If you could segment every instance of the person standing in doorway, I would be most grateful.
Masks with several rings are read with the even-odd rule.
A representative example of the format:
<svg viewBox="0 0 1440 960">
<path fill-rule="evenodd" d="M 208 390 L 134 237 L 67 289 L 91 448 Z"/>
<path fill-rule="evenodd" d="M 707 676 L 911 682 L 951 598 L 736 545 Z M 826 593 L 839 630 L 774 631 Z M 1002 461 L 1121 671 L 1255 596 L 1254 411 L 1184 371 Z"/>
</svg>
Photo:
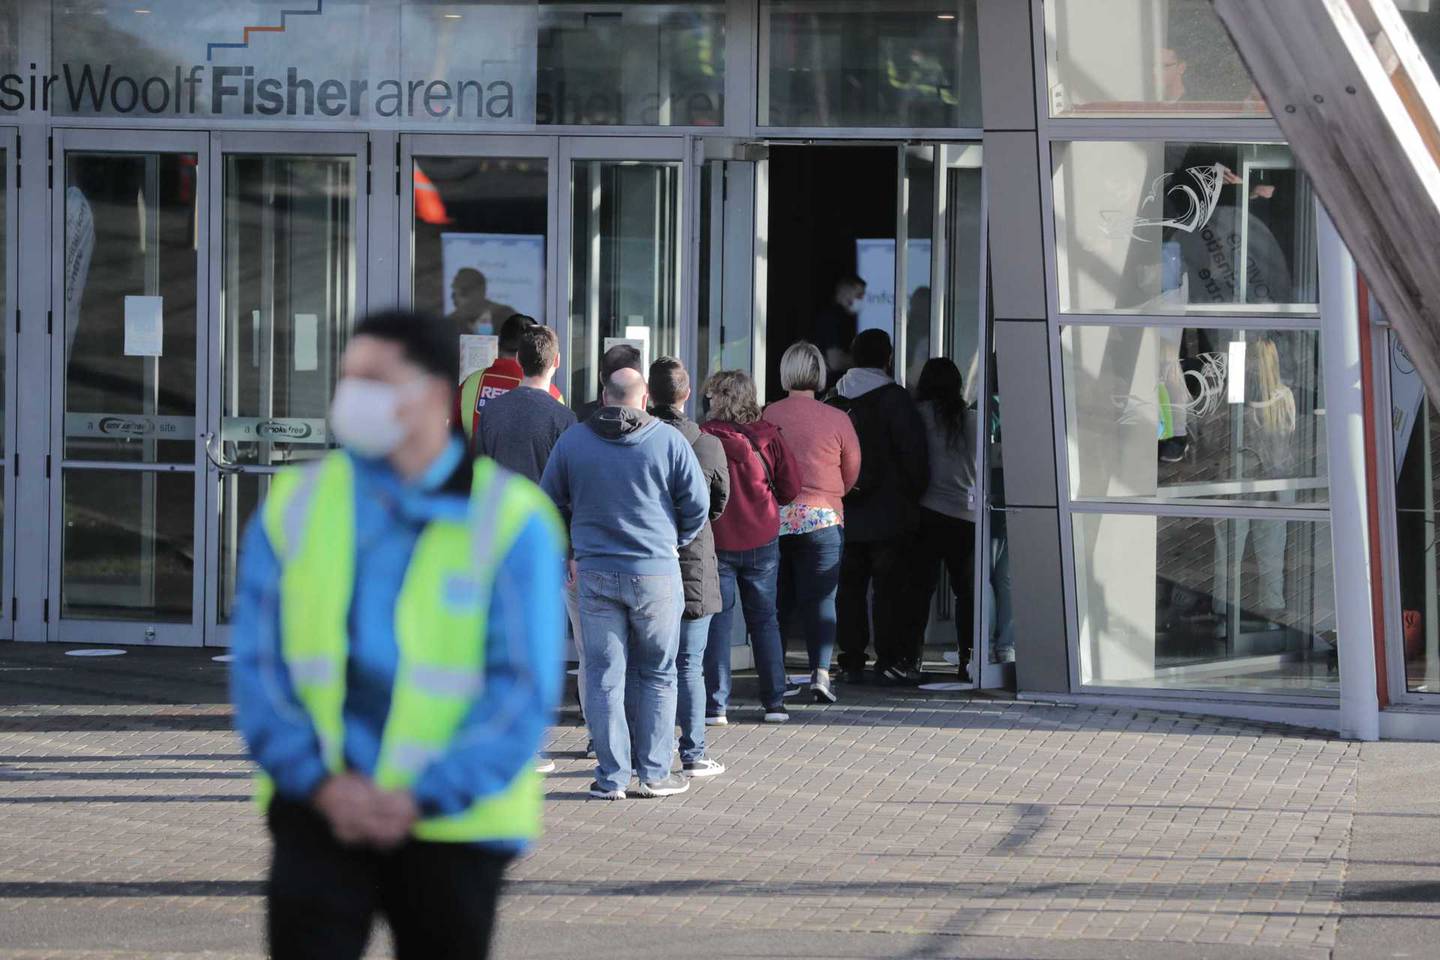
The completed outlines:
<svg viewBox="0 0 1440 960">
<path fill-rule="evenodd" d="M 949 358 L 930 358 L 921 370 L 916 392 L 917 408 L 926 431 L 931 480 L 920 502 L 921 521 L 912 556 L 913 566 L 909 640 L 912 660 L 921 657 L 933 597 L 943 561 L 955 601 L 956 648 L 959 658 L 959 680 L 969 683 L 974 624 L 974 565 L 977 512 L 977 488 L 974 452 L 977 426 L 974 409 L 964 401 L 961 372 Z"/>
<path fill-rule="evenodd" d="M 822 307 L 815 320 L 814 341 L 825 357 L 827 369 L 827 383 L 836 384 L 841 376 L 855 364 L 848 348 L 858 332 L 859 305 L 863 303 L 867 286 L 861 277 L 850 274 L 839 278 L 834 287 L 832 299 Z"/>
<path fill-rule="evenodd" d="M 765 723 L 782 723 L 790 720 L 784 704 L 787 682 L 777 611 L 779 506 L 793 501 L 800 491 L 800 475 L 781 437 L 780 428 L 762 419 L 753 381 L 743 371 L 733 370 L 714 373 L 704 387 L 710 403 L 710 417 L 700 429 L 721 440 L 730 472 L 730 497 L 724 514 L 714 525 L 722 598 L 722 611 L 713 619 L 706 653 L 707 723 L 726 724 L 730 689 L 730 640 L 738 601 L 754 653 Z"/>
<path fill-rule="evenodd" d="M 488 280 L 484 273 L 474 268 L 466 267 L 458 270 L 450 285 L 454 309 L 447 319 L 453 326 L 457 335 L 470 334 L 491 334 L 496 326 L 516 313 L 514 307 L 488 299 Z"/>
<path fill-rule="evenodd" d="M 261 771 L 257 789 L 274 845 L 267 894 L 269 954 L 277 958 L 358 958 L 364 953 L 375 913 L 385 914 L 401 958 L 485 957 L 505 868 L 539 834 L 544 790 L 531 765 L 557 704 L 561 675 L 561 624 L 553 599 L 561 584 L 565 537 L 555 507 L 534 485 L 488 461 L 470 461 L 463 440 L 446 426 L 459 366 L 458 343 L 441 320 L 392 311 L 359 321 L 343 357 L 329 422 L 342 447 L 315 463 L 280 472 L 244 538 L 237 593 L 231 685 L 237 727 Z"/>
<path fill-rule="evenodd" d="M 781 360 L 780 377 L 788 396 L 766 408 L 763 419 L 778 426 L 801 474 L 801 490 L 793 502 L 779 507 L 780 591 L 780 623 L 785 626 L 793 612 L 799 614 L 806 641 L 811 677 L 810 692 L 817 703 L 834 703 L 836 698 L 829 674 L 836 636 L 836 598 L 844 536 L 844 495 L 854 486 L 861 468 L 860 442 L 847 415 L 815 399 L 826 387 L 826 364 L 818 347 L 803 340 L 787 349 Z"/>
<path fill-rule="evenodd" d="M 679 747 L 683 772 L 692 777 L 714 776 L 725 772 L 722 763 L 707 755 L 704 718 L 706 702 L 704 662 L 712 619 L 721 609 L 720 583 L 712 523 L 723 515 L 729 496 L 730 480 L 724 447 L 717 438 L 703 432 L 684 412 L 691 395 L 690 378 L 680 359 L 664 356 L 650 365 L 649 388 L 653 415 L 676 429 L 692 445 L 709 487 L 709 518 L 697 537 L 679 551 L 685 601 L 677 660 Z"/>
<path fill-rule="evenodd" d="M 512 314 L 504 321 L 498 341 L 497 358 L 489 367 L 471 374 L 465 379 L 459 390 L 455 411 L 455 422 L 460 424 L 467 439 L 474 446 L 482 413 L 489 402 L 502 396 L 517 387 L 525 377 L 518 360 L 521 336 L 525 330 L 539 325 L 533 318 L 522 314 Z M 554 384 L 553 379 L 547 390 L 553 398 L 563 403 L 563 395 Z"/>
<path fill-rule="evenodd" d="M 924 425 L 908 392 L 891 378 L 893 351 L 889 335 L 873 328 L 856 336 L 851 350 L 856 366 L 842 377 L 830 402 L 849 414 L 861 447 L 861 469 L 855 484 L 844 499 L 845 539 L 837 597 L 838 639 L 841 667 L 848 682 L 863 683 L 867 649 L 872 637 L 872 605 L 876 680 L 887 685 L 912 685 L 919 679 L 906 633 L 906 580 L 908 569 L 904 556 L 920 522 L 919 503 L 929 482 L 928 451 Z"/>
<path fill-rule="evenodd" d="M 692 447 L 680 433 L 646 413 L 647 392 L 645 379 L 628 367 L 614 373 L 604 388 L 606 404 L 581 425 L 562 434 L 547 464 L 540 484 L 568 519 L 573 541 L 582 629 L 585 716 L 598 760 L 591 798 L 625 800 L 633 769 L 639 776 L 638 796 L 661 797 L 686 792 L 689 780 L 672 773 L 676 708 L 676 658 L 684 600 L 678 550 L 693 541 L 708 520 L 708 485 Z M 626 700 L 627 674 L 635 677 L 634 714 L 627 724 Z"/>
</svg>

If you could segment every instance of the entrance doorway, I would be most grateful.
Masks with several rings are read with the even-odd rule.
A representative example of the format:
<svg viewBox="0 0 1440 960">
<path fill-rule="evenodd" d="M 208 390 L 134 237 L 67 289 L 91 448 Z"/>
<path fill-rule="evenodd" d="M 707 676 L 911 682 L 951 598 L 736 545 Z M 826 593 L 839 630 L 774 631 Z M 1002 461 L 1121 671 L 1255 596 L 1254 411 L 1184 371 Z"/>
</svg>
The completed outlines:
<svg viewBox="0 0 1440 960">
<path fill-rule="evenodd" d="M 961 369 L 965 399 L 975 412 L 973 448 L 979 486 L 972 635 L 968 664 L 978 687 L 994 688 L 1013 684 L 1003 523 L 992 523 L 990 505 L 1002 505 L 991 454 L 995 440 L 985 257 L 985 218 L 981 146 L 974 144 L 736 142 L 717 140 L 705 142 L 705 165 L 701 172 L 698 360 L 703 373 L 736 367 L 750 371 L 767 403 L 782 396 L 778 361 L 792 342 L 817 337 L 817 318 L 834 300 L 837 280 L 858 275 L 867 285 L 853 317 L 853 329 L 880 328 L 890 335 L 895 348 L 895 378 L 913 389 L 927 358 L 948 357 Z M 927 660 L 935 670 L 954 673 L 957 658 L 954 602 L 944 588 L 937 590 L 928 636 Z"/>
</svg>

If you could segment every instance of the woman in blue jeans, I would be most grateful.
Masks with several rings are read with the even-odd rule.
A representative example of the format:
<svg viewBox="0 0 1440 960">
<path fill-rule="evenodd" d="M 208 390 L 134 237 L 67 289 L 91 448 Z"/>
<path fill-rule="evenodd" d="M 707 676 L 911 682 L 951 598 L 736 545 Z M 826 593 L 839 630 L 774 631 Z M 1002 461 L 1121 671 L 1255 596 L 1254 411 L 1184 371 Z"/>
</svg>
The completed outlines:
<svg viewBox="0 0 1440 960">
<path fill-rule="evenodd" d="M 779 506 L 790 503 L 800 491 L 800 476 L 775 425 L 762 420 L 754 383 L 743 371 L 734 370 L 715 373 L 704 386 L 712 417 L 701 426 L 702 431 L 721 440 L 729 469 L 730 493 L 724 514 L 713 522 L 721 592 L 721 610 L 711 621 L 705 659 L 707 696 L 706 723 L 726 724 L 730 689 L 730 645 L 737 603 L 741 610 L 755 658 L 765 722 L 780 723 L 789 720 L 783 701 L 786 679 L 776 602 L 779 555 Z"/>
<path fill-rule="evenodd" d="M 801 340 L 787 349 L 781 360 L 780 378 L 789 396 L 767 407 L 763 419 L 781 428 L 787 447 L 801 474 L 801 489 L 795 500 L 779 509 L 780 595 L 780 624 L 785 625 L 798 613 L 806 641 L 811 673 L 810 691 L 816 703 L 836 702 L 829 673 L 836 635 L 836 599 L 843 542 L 843 498 L 857 482 L 861 464 L 859 440 L 847 414 L 815 399 L 825 389 L 826 364 L 817 346 Z"/>
</svg>

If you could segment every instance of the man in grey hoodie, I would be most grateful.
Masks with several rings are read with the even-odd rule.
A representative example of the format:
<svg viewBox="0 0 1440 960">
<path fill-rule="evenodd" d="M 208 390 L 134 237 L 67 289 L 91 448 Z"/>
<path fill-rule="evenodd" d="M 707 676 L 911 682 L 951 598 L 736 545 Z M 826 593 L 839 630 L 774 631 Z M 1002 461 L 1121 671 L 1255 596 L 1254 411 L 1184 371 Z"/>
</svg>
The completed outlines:
<svg viewBox="0 0 1440 960">
<path fill-rule="evenodd" d="M 565 515 L 570 530 L 581 613 L 586 720 L 597 752 L 597 772 L 589 794 L 598 799 L 625 799 L 633 768 L 639 778 L 638 795 L 652 798 L 685 792 L 689 780 L 672 773 L 676 711 L 676 660 L 684 598 L 678 550 L 696 538 L 709 516 L 709 486 L 691 445 L 681 433 L 646 413 L 646 379 L 629 367 L 614 372 L 605 385 L 605 406 L 561 436 L 545 468 L 540 485 Z M 626 724 L 626 673 L 633 675 L 635 711 Z"/>
<path fill-rule="evenodd" d="M 886 685 L 909 685 L 919 681 L 919 664 L 912 662 L 914 652 L 906 641 L 906 565 L 901 562 L 907 539 L 920 523 L 919 502 L 929 483 L 928 450 L 924 424 L 909 393 L 891 378 L 893 352 L 889 335 L 875 328 L 857 334 L 850 351 L 856 365 L 841 378 L 828 402 L 849 413 L 861 446 L 861 469 L 856 484 L 844 498 L 845 515 L 844 544 L 837 597 L 837 638 L 840 666 L 848 682 L 862 682 L 871 632 L 871 606 L 867 601 L 872 584 L 876 680 Z"/>
</svg>

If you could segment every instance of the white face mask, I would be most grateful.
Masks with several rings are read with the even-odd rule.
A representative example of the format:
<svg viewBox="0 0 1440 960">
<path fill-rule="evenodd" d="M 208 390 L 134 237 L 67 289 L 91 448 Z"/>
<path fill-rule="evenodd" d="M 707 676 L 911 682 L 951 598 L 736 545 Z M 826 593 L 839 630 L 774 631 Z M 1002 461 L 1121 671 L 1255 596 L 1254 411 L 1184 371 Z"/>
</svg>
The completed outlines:
<svg viewBox="0 0 1440 960">
<path fill-rule="evenodd" d="M 376 459 L 388 456 L 404 441 L 407 429 L 397 416 L 401 403 L 414 393 L 417 383 L 400 386 L 354 377 L 344 377 L 338 383 L 330 410 L 330 424 L 336 439 L 350 451 L 362 457 Z"/>
</svg>

